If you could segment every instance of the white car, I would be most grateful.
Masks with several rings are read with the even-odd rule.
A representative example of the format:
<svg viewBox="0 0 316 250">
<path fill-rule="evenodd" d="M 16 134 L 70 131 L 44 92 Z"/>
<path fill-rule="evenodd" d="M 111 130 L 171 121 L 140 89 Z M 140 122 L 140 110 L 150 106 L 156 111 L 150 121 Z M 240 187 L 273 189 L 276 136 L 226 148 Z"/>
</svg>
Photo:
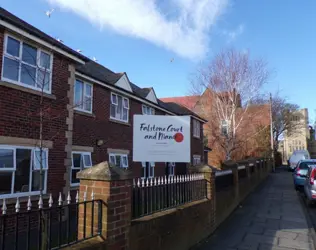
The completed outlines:
<svg viewBox="0 0 316 250">
<path fill-rule="evenodd" d="M 296 167 L 299 161 L 301 160 L 305 160 L 310 159 L 310 155 L 308 151 L 306 150 L 297 150 L 295 151 L 294 151 L 289 160 L 289 169 L 293 171 Z"/>
</svg>

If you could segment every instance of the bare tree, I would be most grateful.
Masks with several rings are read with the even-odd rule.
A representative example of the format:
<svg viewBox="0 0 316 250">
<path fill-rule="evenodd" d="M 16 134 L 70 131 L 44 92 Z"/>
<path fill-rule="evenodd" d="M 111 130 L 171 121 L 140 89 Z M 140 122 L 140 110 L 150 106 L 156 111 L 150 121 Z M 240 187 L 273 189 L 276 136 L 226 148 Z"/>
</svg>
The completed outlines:
<svg viewBox="0 0 316 250">
<path fill-rule="evenodd" d="M 295 136 L 300 135 L 304 126 L 304 122 L 302 122 L 302 119 L 305 119 L 302 113 L 299 112 L 299 107 L 297 104 L 289 103 L 286 98 L 280 95 L 278 90 L 272 97 L 271 103 L 272 107 L 271 106 L 272 118 L 272 127 L 274 147 L 273 146 L 274 155 L 278 152 L 280 141 L 284 136 Z M 262 96 L 255 100 L 256 104 L 262 104 L 269 103 L 269 97 Z"/>
<path fill-rule="evenodd" d="M 270 74 L 266 63 L 262 59 L 254 60 L 251 59 L 249 53 L 240 52 L 233 49 L 222 51 L 211 60 L 201 67 L 192 83 L 192 93 L 199 97 L 195 110 L 205 117 L 209 121 L 205 132 L 209 135 L 211 145 L 218 144 L 223 151 L 226 160 L 231 159 L 233 153 L 240 148 L 245 140 L 250 135 L 245 136 L 240 132 L 246 128 L 246 122 L 251 122 L 251 117 L 257 116 L 260 111 L 260 106 L 254 113 L 254 109 L 250 110 L 252 104 L 252 100 L 256 99 L 262 86 L 269 80 Z"/>
<path fill-rule="evenodd" d="M 304 117 L 299 111 L 299 106 L 295 104 L 288 103 L 286 99 L 279 96 L 280 95 L 275 95 L 272 99 L 272 112 L 273 126 L 274 148 L 274 153 L 278 152 L 280 139 L 283 135 L 292 136 L 299 135 L 301 132 L 304 125 L 301 121 Z"/>
</svg>

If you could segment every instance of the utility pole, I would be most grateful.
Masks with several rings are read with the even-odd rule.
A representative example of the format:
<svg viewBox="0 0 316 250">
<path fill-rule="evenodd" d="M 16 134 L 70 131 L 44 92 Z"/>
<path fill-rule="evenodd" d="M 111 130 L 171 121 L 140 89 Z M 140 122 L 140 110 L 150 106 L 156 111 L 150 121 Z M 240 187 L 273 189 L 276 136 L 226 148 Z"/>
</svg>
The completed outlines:
<svg viewBox="0 0 316 250">
<path fill-rule="evenodd" d="M 272 106 L 272 95 L 270 92 L 270 134 L 271 142 L 272 162 L 272 169 L 274 173 L 275 171 L 275 167 L 274 150 L 274 146 L 273 129 L 273 123 Z"/>
</svg>

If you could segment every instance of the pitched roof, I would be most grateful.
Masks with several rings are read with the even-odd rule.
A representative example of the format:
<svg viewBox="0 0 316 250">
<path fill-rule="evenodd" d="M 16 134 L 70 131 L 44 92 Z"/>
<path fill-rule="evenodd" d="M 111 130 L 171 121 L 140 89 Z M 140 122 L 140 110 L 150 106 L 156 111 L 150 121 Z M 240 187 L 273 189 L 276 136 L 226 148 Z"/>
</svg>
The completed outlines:
<svg viewBox="0 0 316 250">
<path fill-rule="evenodd" d="M 38 29 L 26 22 L 1 7 L 0 8 L 0 19 L 5 21 L 25 31 L 30 34 L 40 38 L 45 41 L 67 52 L 72 55 L 76 56 L 76 57 L 82 59 L 80 60 L 86 61 L 90 60 L 90 59 L 81 54 L 65 45 L 62 43 L 57 41 L 57 40 Z"/>
<path fill-rule="evenodd" d="M 39 38 L 46 42 L 55 46 L 65 51 L 70 54 L 75 56 L 86 62 L 85 65 L 77 65 L 76 70 L 81 73 L 97 80 L 108 84 L 113 85 L 121 78 L 124 73 L 116 73 L 105 67 L 91 60 L 83 55 L 72 49 L 50 36 L 26 22 L 4 9 L 0 7 L 0 20 L 3 20 L 25 31 L 30 34 Z M 175 103 L 171 104 L 164 103 L 163 101 L 157 100 L 159 106 L 176 114 L 181 115 L 191 115 L 199 118 L 205 120 L 198 116 L 193 112 Z M 141 88 L 131 82 L 130 82 L 132 90 L 134 95 L 143 99 L 150 102 L 146 98 L 148 94 L 152 88 Z M 156 105 L 156 103 L 152 103 Z"/>
<path fill-rule="evenodd" d="M 76 70 L 82 73 L 95 79 L 113 85 L 122 77 L 122 73 L 116 73 L 101 65 L 93 61 L 89 61 L 84 65 L 80 65 L 76 67 Z"/>
<path fill-rule="evenodd" d="M 76 67 L 77 71 L 93 78 L 100 81 L 113 85 L 121 78 L 122 74 L 120 73 L 116 73 L 101 65 L 93 61 L 90 61 L 84 65 L 80 65 Z M 199 116 L 185 107 L 180 105 L 176 103 L 166 103 L 158 99 L 158 104 L 159 106 L 176 114 L 181 115 L 189 115 L 194 116 L 200 119 L 205 120 L 205 119 Z M 130 81 L 132 90 L 134 95 L 148 101 L 146 98 L 148 94 L 152 88 L 141 88 Z M 158 105 L 155 103 L 154 104 Z"/>
<path fill-rule="evenodd" d="M 176 103 L 181 105 L 191 110 L 193 110 L 193 109 L 199 98 L 200 97 L 196 96 L 192 95 L 194 96 L 188 96 L 172 97 L 160 98 L 161 101 L 168 103 Z"/>
<path fill-rule="evenodd" d="M 183 115 L 187 115 L 194 116 L 206 122 L 208 121 L 206 119 L 202 117 L 193 112 L 184 106 L 181 105 L 177 103 L 171 102 L 167 102 L 169 103 L 164 103 L 168 109 L 174 112 L 175 113 Z M 161 100 L 160 102 L 162 102 Z"/>
</svg>

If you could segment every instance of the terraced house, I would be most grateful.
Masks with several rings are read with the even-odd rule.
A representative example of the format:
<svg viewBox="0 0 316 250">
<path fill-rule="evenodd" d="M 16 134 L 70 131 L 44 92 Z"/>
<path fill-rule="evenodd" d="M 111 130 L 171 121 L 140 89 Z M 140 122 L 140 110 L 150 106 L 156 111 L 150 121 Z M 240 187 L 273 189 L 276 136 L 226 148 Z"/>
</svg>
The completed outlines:
<svg viewBox="0 0 316 250">
<path fill-rule="evenodd" d="M 154 88 L 141 88 L 131 82 L 126 73 L 116 73 L 82 55 L 15 16 L 4 9 L 0 8 L 0 150 L 0 198 L 11 198 L 38 195 L 41 186 L 45 194 L 51 193 L 55 196 L 61 191 L 65 194 L 70 190 L 76 190 L 79 184 L 75 174 L 82 169 L 104 161 L 108 161 L 123 168 L 130 168 L 136 177 L 148 177 L 181 174 L 187 171 L 188 163 L 147 162 L 132 162 L 133 128 L 133 114 L 156 115 L 191 115 L 191 163 L 197 164 L 203 161 L 203 125 L 206 121 L 183 106 L 173 103 L 165 103 L 157 99 Z M 39 163 L 40 151 L 42 156 L 44 173 L 41 185 Z M 43 152 L 39 147 L 44 148 Z"/>
</svg>

